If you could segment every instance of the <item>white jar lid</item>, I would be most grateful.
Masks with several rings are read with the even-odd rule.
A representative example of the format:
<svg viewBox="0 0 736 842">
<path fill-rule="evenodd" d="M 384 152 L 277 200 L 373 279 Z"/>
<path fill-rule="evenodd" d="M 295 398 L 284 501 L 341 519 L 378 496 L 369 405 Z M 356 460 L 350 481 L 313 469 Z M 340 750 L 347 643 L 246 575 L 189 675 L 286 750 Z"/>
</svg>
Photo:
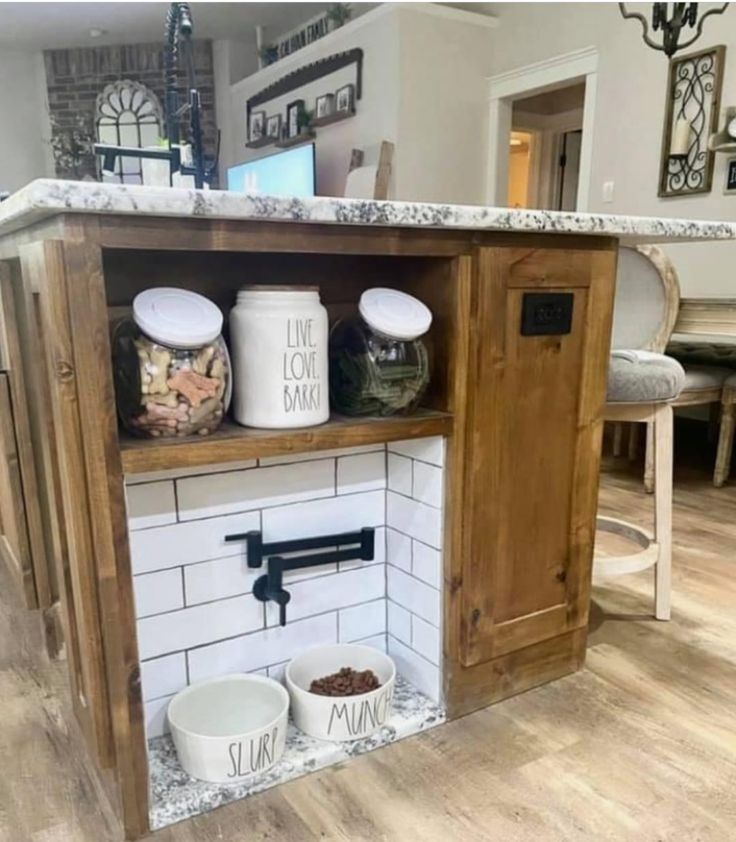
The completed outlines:
<svg viewBox="0 0 736 842">
<path fill-rule="evenodd" d="M 208 299 L 194 292 L 175 288 L 151 288 L 137 295 L 133 302 L 133 317 L 139 328 L 152 340 L 175 348 L 188 349 L 200 347 L 214 341 L 222 332 L 223 316 L 218 307 Z"/>
<path fill-rule="evenodd" d="M 367 290 L 360 296 L 359 311 L 363 319 L 376 331 L 388 337 L 403 340 L 413 340 L 424 334 L 429 330 L 432 320 L 432 313 L 424 303 L 409 294 L 392 289 L 379 287 Z"/>
</svg>

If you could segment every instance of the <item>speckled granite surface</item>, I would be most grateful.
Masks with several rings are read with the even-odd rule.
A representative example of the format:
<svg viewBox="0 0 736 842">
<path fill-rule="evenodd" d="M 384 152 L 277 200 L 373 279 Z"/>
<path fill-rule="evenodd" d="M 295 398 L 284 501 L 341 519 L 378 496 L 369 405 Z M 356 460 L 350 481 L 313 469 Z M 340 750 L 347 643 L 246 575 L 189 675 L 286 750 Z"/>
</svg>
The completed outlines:
<svg viewBox="0 0 736 842">
<path fill-rule="evenodd" d="M 393 699 L 393 712 L 387 724 L 377 733 L 366 739 L 345 743 L 325 742 L 314 739 L 300 732 L 290 722 L 285 752 L 281 760 L 273 769 L 249 782 L 231 786 L 202 782 L 188 776 L 178 762 L 173 742 L 169 736 L 155 738 L 149 742 L 149 766 L 151 799 L 150 818 L 152 831 L 259 792 L 437 726 L 445 721 L 445 712 L 401 677 L 397 677 Z"/>
<path fill-rule="evenodd" d="M 16 230 L 46 217 L 65 212 L 281 221 L 288 221 L 407 227 L 427 227 L 495 231 L 566 233 L 614 236 L 629 244 L 697 239 L 704 240 L 736 238 L 736 225 L 726 222 L 562 212 L 517 210 L 480 206 L 363 200 L 325 197 L 298 199 L 253 196 L 227 191 L 199 191 L 190 189 L 151 187 L 40 179 L 30 183 L 0 205 L 0 235 Z"/>
</svg>

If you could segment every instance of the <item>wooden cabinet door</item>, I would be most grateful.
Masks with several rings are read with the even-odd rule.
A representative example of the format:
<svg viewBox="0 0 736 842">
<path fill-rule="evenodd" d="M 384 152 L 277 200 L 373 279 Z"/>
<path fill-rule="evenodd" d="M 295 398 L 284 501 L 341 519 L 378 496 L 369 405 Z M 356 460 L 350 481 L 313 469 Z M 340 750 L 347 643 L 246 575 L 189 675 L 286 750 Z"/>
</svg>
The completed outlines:
<svg viewBox="0 0 736 842">
<path fill-rule="evenodd" d="M 0 558 L 18 584 L 27 602 L 35 602 L 35 589 L 23 491 L 14 424 L 14 418 L 7 373 L 0 373 Z"/>
<path fill-rule="evenodd" d="M 465 543 L 463 556 L 460 660 L 467 668 L 587 626 L 603 409 L 616 255 L 613 249 L 587 250 L 583 248 L 490 248 L 479 250 L 474 291 L 475 334 L 471 340 L 472 402 L 468 409 L 465 491 Z M 559 293 L 572 295 L 572 320 L 569 332 L 549 335 L 522 335 L 522 310 L 527 293 Z"/>
</svg>

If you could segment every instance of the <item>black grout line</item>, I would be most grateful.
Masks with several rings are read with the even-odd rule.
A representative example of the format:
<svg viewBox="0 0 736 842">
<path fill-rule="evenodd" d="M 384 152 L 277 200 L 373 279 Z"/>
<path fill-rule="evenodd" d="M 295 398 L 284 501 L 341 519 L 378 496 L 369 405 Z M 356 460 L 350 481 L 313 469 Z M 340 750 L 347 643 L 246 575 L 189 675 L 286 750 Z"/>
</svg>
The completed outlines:
<svg viewBox="0 0 736 842">
<path fill-rule="evenodd" d="M 388 561 L 386 563 L 387 567 L 391 567 L 400 572 L 419 583 L 429 588 L 442 596 L 442 589 L 434 586 L 421 579 L 413 574 L 413 572 L 409 572 Z"/>
<path fill-rule="evenodd" d="M 256 508 L 230 512 L 224 512 L 214 515 L 187 519 L 170 523 L 165 525 L 128 530 L 132 533 L 140 533 L 149 532 L 155 529 L 164 529 L 187 524 L 202 523 L 228 517 L 242 516 L 262 513 L 264 511 L 271 511 L 278 508 L 282 508 L 333 499 L 354 497 L 360 495 L 374 494 L 385 490 L 384 487 L 367 491 L 363 490 L 351 492 L 344 492 L 338 495 L 332 493 L 317 497 L 311 497 L 287 503 L 280 503 L 269 506 L 261 506 Z"/>
</svg>

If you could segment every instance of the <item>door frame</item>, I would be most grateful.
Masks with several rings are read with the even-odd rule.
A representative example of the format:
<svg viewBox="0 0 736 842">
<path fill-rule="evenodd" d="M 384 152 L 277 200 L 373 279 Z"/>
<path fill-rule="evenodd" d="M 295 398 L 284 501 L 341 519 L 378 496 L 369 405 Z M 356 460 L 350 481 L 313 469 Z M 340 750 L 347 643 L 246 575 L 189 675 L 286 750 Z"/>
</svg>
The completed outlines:
<svg viewBox="0 0 736 842">
<path fill-rule="evenodd" d="M 556 89 L 578 81 L 585 81 L 585 96 L 583 110 L 583 133 L 580 160 L 580 169 L 577 199 L 577 211 L 585 212 L 589 205 L 597 81 L 598 50 L 592 46 L 492 76 L 488 79 L 489 137 L 487 168 L 486 201 L 489 205 L 503 207 L 507 206 L 508 186 L 508 138 L 512 123 L 512 107 L 515 100 Z"/>
</svg>

